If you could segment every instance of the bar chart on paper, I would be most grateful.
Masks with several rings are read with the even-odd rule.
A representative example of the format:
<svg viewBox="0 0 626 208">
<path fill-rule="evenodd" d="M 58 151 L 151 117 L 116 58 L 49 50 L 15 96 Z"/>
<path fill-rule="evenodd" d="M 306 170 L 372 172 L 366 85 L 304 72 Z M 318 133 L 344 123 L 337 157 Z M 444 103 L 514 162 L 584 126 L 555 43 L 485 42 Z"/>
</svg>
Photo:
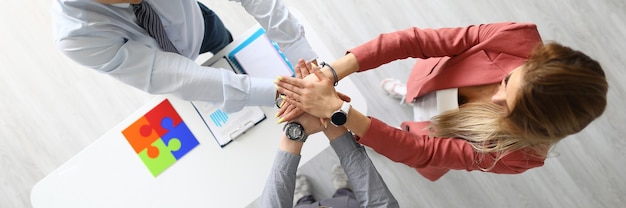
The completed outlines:
<svg viewBox="0 0 626 208">
<path fill-rule="evenodd" d="M 211 116 L 209 116 L 212 122 L 218 127 L 222 127 L 227 122 L 229 117 L 228 114 L 223 111 L 219 109 L 218 109 L 209 115 Z"/>
<path fill-rule="evenodd" d="M 192 103 L 195 108 L 219 145 L 224 147 L 251 128 L 266 118 L 266 117 L 260 106 L 247 106 L 237 112 L 229 113 L 225 112 L 214 105 L 210 103 L 193 101 Z"/>
</svg>

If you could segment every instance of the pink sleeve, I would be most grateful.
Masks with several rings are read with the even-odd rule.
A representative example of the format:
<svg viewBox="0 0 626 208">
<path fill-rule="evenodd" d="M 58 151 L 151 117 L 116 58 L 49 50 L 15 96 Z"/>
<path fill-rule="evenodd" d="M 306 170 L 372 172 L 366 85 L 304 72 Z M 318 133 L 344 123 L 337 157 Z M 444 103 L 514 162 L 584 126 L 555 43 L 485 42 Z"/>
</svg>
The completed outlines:
<svg viewBox="0 0 626 208">
<path fill-rule="evenodd" d="M 492 167 L 495 158 L 495 154 L 483 154 L 476 152 L 468 142 L 462 139 L 452 138 L 437 138 L 426 135 L 420 135 L 398 129 L 390 126 L 375 118 L 371 118 L 371 124 L 363 137 L 358 138 L 358 142 L 371 148 L 393 161 L 403 163 L 411 167 L 416 168 L 427 178 L 434 181 L 450 169 L 471 171 L 472 170 L 482 170 Z M 504 157 L 492 168 L 486 171 L 490 172 L 506 174 L 514 174 L 523 172 L 527 169 L 543 165 L 543 158 L 533 157 L 523 151 L 516 151 Z M 429 172 L 434 174 L 430 175 L 424 175 Z"/>
<path fill-rule="evenodd" d="M 536 27 L 531 24 L 526 24 L 509 22 L 501 23 L 478 25 L 474 25 L 462 28 L 421 29 L 415 27 L 387 34 L 381 34 L 376 38 L 348 51 L 355 55 L 359 64 L 359 70 L 363 71 L 375 68 L 381 65 L 395 60 L 409 58 L 420 58 L 424 59 L 432 57 L 454 56 L 458 55 L 483 42 L 489 41 L 493 37 L 503 33 L 500 32 L 507 30 L 517 30 L 521 28 L 527 28 L 536 31 Z"/>
<path fill-rule="evenodd" d="M 476 153 L 472 147 L 465 140 L 450 138 L 451 139 L 441 138 L 433 138 L 426 135 L 418 135 L 392 127 L 375 118 L 371 118 L 371 124 L 364 136 L 359 138 L 358 142 L 372 148 L 377 152 L 396 162 L 400 162 L 415 168 L 422 168 L 430 166 L 446 167 L 452 169 L 466 169 L 472 166 Z"/>
</svg>

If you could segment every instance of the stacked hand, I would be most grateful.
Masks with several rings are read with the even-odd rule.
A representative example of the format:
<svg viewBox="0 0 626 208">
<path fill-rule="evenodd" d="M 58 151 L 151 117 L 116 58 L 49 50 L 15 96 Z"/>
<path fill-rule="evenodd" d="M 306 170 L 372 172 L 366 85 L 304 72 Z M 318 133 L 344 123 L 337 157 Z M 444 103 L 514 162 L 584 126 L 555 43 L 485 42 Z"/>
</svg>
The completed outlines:
<svg viewBox="0 0 626 208">
<path fill-rule="evenodd" d="M 304 113 L 304 111 L 295 107 L 295 106 L 288 102 L 284 102 L 280 105 L 280 109 L 276 115 L 276 117 L 280 117 L 279 123 L 285 121 L 289 121 Z M 307 76 L 313 72 L 313 67 L 318 67 L 310 62 L 306 62 L 302 59 L 299 59 L 297 64 L 295 68 L 296 78 L 301 79 Z M 287 98 L 283 97 L 283 101 Z"/>
<path fill-rule="evenodd" d="M 281 118 L 278 122 L 288 121 L 306 112 L 320 118 L 329 118 L 331 114 L 341 106 L 343 101 L 350 102 L 350 97 L 336 91 L 333 85 L 333 80 L 325 76 L 320 70 L 320 68 L 315 65 L 300 59 L 295 67 L 296 71 L 296 78 L 289 77 L 285 76 L 279 77 L 276 81 L 278 92 L 285 95 L 283 105 L 276 116 Z"/>
</svg>

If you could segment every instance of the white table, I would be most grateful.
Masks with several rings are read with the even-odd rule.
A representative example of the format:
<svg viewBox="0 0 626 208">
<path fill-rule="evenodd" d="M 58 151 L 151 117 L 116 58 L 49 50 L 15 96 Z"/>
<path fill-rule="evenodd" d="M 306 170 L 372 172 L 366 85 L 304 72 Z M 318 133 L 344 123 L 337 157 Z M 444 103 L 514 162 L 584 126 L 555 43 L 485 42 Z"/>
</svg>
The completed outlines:
<svg viewBox="0 0 626 208">
<path fill-rule="evenodd" d="M 277 125 L 277 119 L 273 117 L 278 109 L 269 107 L 262 107 L 268 118 L 256 126 L 224 148 L 220 148 L 190 102 L 172 98 L 168 98 L 183 120 L 196 137 L 200 144 L 157 177 L 153 177 L 126 140 L 121 131 L 162 101 L 166 97 L 158 97 L 138 110 L 36 184 L 31 193 L 31 202 L 34 207 L 203 207 L 245 207 L 260 196 L 276 152 L 282 125 Z M 328 146 L 328 140 L 320 133 L 309 138 L 303 148 L 301 165 L 307 162 Z M 351 96 L 353 107 L 363 111 L 367 110 L 365 99 L 348 77 L 340 82 L 336 89 Z M 307 37 L 322 60 L 334 60 L 315 32 L 309 27 L 307 31 Z M 306 29 L 309 25 L 300 17 Z"/>
</svg>

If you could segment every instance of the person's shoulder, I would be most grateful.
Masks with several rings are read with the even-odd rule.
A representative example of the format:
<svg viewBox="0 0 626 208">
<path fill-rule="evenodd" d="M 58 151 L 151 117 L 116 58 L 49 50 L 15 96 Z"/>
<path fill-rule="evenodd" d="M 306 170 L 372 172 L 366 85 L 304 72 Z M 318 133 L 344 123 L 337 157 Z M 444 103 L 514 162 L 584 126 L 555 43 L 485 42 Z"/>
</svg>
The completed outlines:
<svg viewBox="0 0 626 208">
<path fill-rule="evenodd" d="M 73 11 L 73 9 L 79 9 L 77 10 L 87 11 L 96 8 L 104 8 L 107 6 L 106 5 L 95 1 L 81 0 L 54 0 L 53 4 L 54 4 L 61 8 L 68 13 Z"/>
<path fill-rule="evenodd" d="M 67 6 L 80 5 L 84 5 L 101 4 L 95 1 L 77 0 L 54 0 L 54 3 L 57 4 Z"/>
<path fill-rule="evenodd" d="M 537 27 L 536 24 L 527 22 L 495 22 L 497 23 L 482 24 L 484 25 L 492 27 L 499 28 L 502 30 L 506 30 L 525 29 L 535 29 L 535 31 Z"/>
<path fill-rule="evenodd" d="M 528 45 L 534 46 L 536 42 L 541 41 L 541 38 L 538 30 L 536 24 L 532 23 L 524 22 L 500 22 L 498 23 L 494 23 L 483 25 L 481 29 L 484 33 L 489 35 L 491 41 L 504 43 L 505 46 L 508 47 L 515 42 L 515 44 L 522 44 L 533 43 Z M 527 49 L 522 50 L 527 52 Z"/>
</svg>

